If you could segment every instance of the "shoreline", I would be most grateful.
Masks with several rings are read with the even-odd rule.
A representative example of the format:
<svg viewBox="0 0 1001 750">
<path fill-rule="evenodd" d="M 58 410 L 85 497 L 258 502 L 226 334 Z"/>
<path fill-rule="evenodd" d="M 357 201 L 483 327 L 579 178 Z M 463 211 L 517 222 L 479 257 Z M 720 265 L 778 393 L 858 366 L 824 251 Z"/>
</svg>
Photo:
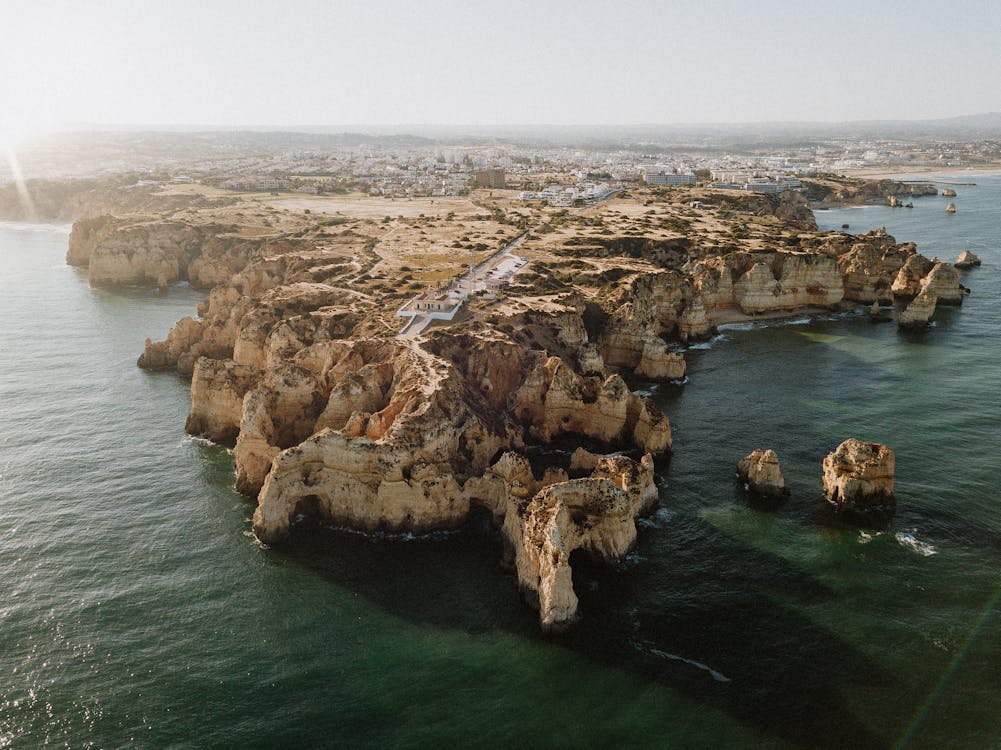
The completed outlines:
<svg viewBox="0 0 1001 750">
<path fill-rule="evenodd" d="M 993 167 L 951 168 L 915 167 L 879 168 L 873 167 L 841 170 L 841 173 L 847 177 L 870 179 L 895 179 L 901 177 L 915 177 L 943 175 L 951 175 L 959 177 L 968 176 L 996 176 L 1001 175 L 1001 163 Z"/>
</svg>

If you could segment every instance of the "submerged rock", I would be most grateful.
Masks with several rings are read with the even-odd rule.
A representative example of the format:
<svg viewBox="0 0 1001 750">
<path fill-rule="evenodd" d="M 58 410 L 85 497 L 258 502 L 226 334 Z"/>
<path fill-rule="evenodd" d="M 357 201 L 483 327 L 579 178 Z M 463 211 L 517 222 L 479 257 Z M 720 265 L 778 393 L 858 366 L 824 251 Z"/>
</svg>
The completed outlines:
<svg viewBox="0 0 1001 750">
<path fill-rule="evenodd" d="M 760 495 L 774 497 L 780 496 L 786 493 L 778 457 L 774 450 L 765 450 L 757 449 L 737 463 L 737 472 L 740 477 L 747 485 L 750 491 Z"/>
<path fill-rule="evenodd" d="M 844 509 L 867 509 L 894 504 L 894 478 L 895 458 L 893 450 L 886 445 L 849 438 L 823 460 L 823 484 L 828 500 Z"/>
</svg>

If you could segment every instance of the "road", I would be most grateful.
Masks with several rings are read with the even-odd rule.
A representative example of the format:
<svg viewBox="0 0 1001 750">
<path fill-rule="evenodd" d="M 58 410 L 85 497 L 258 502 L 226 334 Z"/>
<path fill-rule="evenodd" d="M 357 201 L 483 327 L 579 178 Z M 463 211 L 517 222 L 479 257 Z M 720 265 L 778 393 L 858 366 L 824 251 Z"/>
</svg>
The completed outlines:
<svg viewBox="0 0 1001 750">
<path fill-rule="evenodd" d="M 482 279 L 484 274 L 492 268 L 499 265 L 502 260 L 523 244 L 528 235 L 543 225 L 539 224 L 532 229 L 526 231 L 476 265 L 464 275 L 456 279 L 444 290 L 446 294 L 465 290 L 466 296 L 473 294 L 479 288 L 486 288 L 485 282 L 476 283 L 476 279 Z M 398 339 L 412 340 L 416 338 L 424 331 L 432 320 L 426 315 L 417 315 L 409 319 L 397 335 Z M 620 188 L 606 194 L 592 204 L 576 210 L 576 214 L 600 205 L 626 189 Z M 523 261 L 510 272 L 511 276 L 526 265 Z"/>
</svg>

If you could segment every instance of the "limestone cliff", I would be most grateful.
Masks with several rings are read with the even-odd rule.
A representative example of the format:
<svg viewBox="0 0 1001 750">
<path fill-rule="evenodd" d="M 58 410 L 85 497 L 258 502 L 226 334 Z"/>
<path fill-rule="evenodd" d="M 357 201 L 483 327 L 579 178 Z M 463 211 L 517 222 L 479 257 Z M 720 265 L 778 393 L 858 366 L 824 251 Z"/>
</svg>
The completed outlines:
<svg viewBox="0 0 1001 750">
<path fill-rule="evenodd" d="M 834 308 L 844 299 L 844 284 L 835 259 L 829 255 L 818 253 L 777 251 L 773 253 L 734 253 L 693 263 L 691 267 L 694 284 L 709 311 L 735 309 L 747 314 L 789 310 L 808 307 Z"/>
</svg>

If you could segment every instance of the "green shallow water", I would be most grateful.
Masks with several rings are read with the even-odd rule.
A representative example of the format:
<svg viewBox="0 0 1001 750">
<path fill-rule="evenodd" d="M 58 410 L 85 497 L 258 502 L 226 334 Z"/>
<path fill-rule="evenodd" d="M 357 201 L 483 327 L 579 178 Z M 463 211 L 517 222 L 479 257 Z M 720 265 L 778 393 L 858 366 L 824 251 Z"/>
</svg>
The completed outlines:
<svg viewBox="0 0 1001 750">
<path fill-rule="evenodd" d="M 186 288 L 113 294 L 89 289 L 83 276 L 63 264 L 66 230 L 0 226 L 0 582 L 0 747 L 828 747 L 997 748 L 1001 742 L 1001 507 L 997 493 L 1001 443 L 1001 178 L 976 178 L 977 188 L 958 188 L 956 215 L 944 215 L 944 198 L 918 199 L 913 210 L 874 207 L 817 212 L 824 228 L 881 226 L 930 255 L 952 258 L 967 246 L 985 260 L 963 280 L 974 292 L 961 309 L 940 311 L 929 332 L 909 336 L 859 315 L 728 330 L 706 347 L 689 351 L 689 383 L 652 389 L 675 427 L 675 456 L 659 465 L 663 509 L 642 524 L 637 550 L 618 572 L 580 566 L 575 576 L 584 620 L 568 637 L 545 639 L 499 563 L 499 544 L 482 523 L 456 534 L 417 540 L 374 540 L 353 534 L 317 533 L 291 551 L 263 550 L 250 535 L 251 502 L 232 491 L 232 459 L 225 450 L 186 439 L 187 384 L 170 375 L 146 374 L 133 366 L 143 342 L 193 310 L 201 296 Z M 849 435 L 887 442 L 897 452 L 898 511 L 867 530 L 843 524 L 824 509 L 819 484 L 821 458 Z M 731 475 L 735 461 L 758 445 L 778 450 L 792 495 L 775 508 L 751 505 Z"/>
</svg>

